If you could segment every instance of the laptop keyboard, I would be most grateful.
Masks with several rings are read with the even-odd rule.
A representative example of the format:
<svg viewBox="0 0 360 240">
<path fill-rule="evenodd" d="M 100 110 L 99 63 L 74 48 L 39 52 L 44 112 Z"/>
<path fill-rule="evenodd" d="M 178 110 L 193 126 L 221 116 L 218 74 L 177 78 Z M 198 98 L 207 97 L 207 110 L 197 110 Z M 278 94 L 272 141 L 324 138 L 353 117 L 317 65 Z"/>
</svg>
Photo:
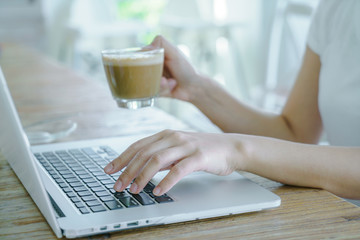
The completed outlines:
<svg viewBox="0 0 360 240">
<path fill-rule="evenodd" d="M 95 148 L 89 148 L 73 149 L 50 152 L 34 153 L 35 156 L 40 163 L 82 214 L 94 213 L 98 212 L 121 209 L 166 203 L 174 200 L 166 194 L 159 196 L 154 196 L 152 192 L 155 186 L 150 181 L 145 187 L 143 191 L 138 194 L 131 194 L 128 188 L 122 192 L 116 192 L 113 188 L 114 183 L 118 178 L 121 172 L 111 175 L 104 173 L 103 168 L 118 155 L 114 150 L 107 146 L 102 146 Z"/>
</svg>

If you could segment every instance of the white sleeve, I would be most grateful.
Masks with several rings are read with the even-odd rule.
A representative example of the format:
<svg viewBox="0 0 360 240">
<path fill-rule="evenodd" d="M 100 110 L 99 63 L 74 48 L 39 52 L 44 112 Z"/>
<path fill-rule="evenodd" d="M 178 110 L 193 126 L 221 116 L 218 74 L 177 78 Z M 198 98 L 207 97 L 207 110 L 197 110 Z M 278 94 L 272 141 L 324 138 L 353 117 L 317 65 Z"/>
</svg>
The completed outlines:
<svg viewBox="0 0 360 240">
<path fill-rule="evenodd" d="M 329 5 L 330 0 L 321 0 L 312 19 L 312 21 L 309 30 L 307 40 L 307 44 L 313 51 L 319 55 L 323 52 L 324 49 L 323 49 L 326 44 L 326 38 L 327 34 L 326 32 L 330 26 L 328 26 L 328 24 L 326 20 L 327 18 L 330 3 Z"/>
</svg>

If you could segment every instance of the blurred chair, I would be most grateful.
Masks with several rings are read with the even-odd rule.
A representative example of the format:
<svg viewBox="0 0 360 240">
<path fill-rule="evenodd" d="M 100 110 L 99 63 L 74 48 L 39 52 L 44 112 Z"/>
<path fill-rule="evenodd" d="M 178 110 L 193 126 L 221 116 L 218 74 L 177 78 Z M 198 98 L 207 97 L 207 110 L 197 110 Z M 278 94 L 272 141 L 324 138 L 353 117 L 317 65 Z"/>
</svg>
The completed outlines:
<svg viewBox="0 0 360 240">
<path fill-rule="evenodd" d="M 300 1 L 298 0 L 278 0 L 269 41 L 266 77 L 262 102 L 262 106 L 268 110 L 279 111 L 282 107 L 295 81 L 300 67 L 303 54 L 305 50 L 307 34 L 310 24 L 312 13 L 318 2 L 317 0 Z"/>
</svg>

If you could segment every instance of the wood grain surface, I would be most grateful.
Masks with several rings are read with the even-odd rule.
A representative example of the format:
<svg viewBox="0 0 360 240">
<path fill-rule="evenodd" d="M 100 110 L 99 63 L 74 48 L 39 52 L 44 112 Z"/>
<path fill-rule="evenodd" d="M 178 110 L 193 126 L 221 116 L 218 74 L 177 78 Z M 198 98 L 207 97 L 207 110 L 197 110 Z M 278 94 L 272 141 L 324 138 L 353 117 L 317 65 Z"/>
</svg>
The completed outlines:
<svg viewBox="0 0 360 240">
<path fill-rule="evenodd" d="M 259 212 L 228 216 L 203 220 L 122 231 L 109 234 L 93 236 L 85 239 L 360 239 L 360 208 L 323 190 L 286 186 L 249 173 L 241 173 L 260 185 L 272 191 L 281 197 L 282 203 L 280 207 Z M 63 117 L 73 119 L 79 124 L 75 132 L 60 141 L 76 140 L 123 135 L 125 130 L 117 123 L 126 120 L 130 112 L 117 108 L 105 86 L 77 75 L 72 70 L 57 63 L 31 49 L 19 45 L 1 43 L 0 48 L 0 64 L 7 79 L 8 84 L 23 125 L 46 119 Z M 57 239 L 51 229 L 4 158 L 0 157 L 0 239 Z"/>
</svg>

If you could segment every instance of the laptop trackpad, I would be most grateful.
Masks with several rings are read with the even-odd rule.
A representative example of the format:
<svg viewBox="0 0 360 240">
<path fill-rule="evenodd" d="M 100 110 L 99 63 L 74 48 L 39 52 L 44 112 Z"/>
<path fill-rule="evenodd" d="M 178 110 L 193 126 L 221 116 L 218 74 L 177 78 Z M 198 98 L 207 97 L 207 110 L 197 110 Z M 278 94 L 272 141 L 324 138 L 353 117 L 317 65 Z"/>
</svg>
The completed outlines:
<svg viewBox="0 0 360 240">
<path fill-rule="evenodd" d="M 172 188 L 168 193 L 175 201 L 178 200 L 188 202 L 200 202 L 204 203 L 209 201 L 211 202 L 215 201 L 219 203 L 219 206 L 229 205 L 243 203 L 247 202 L 251 203 L 255 203 L 258 195 L 259 200 L 264 198 L 260 197 L 264 192 L 262 188 L 236 172 L 233 173 L 227 176 L 218 176 L 203 172 L 195 172 L 185 177 Z M 157 174 L 153 179 L 153 184 L 158 184 L 166 175 L 169 171 L 165 171 Z"/>
</svg>

